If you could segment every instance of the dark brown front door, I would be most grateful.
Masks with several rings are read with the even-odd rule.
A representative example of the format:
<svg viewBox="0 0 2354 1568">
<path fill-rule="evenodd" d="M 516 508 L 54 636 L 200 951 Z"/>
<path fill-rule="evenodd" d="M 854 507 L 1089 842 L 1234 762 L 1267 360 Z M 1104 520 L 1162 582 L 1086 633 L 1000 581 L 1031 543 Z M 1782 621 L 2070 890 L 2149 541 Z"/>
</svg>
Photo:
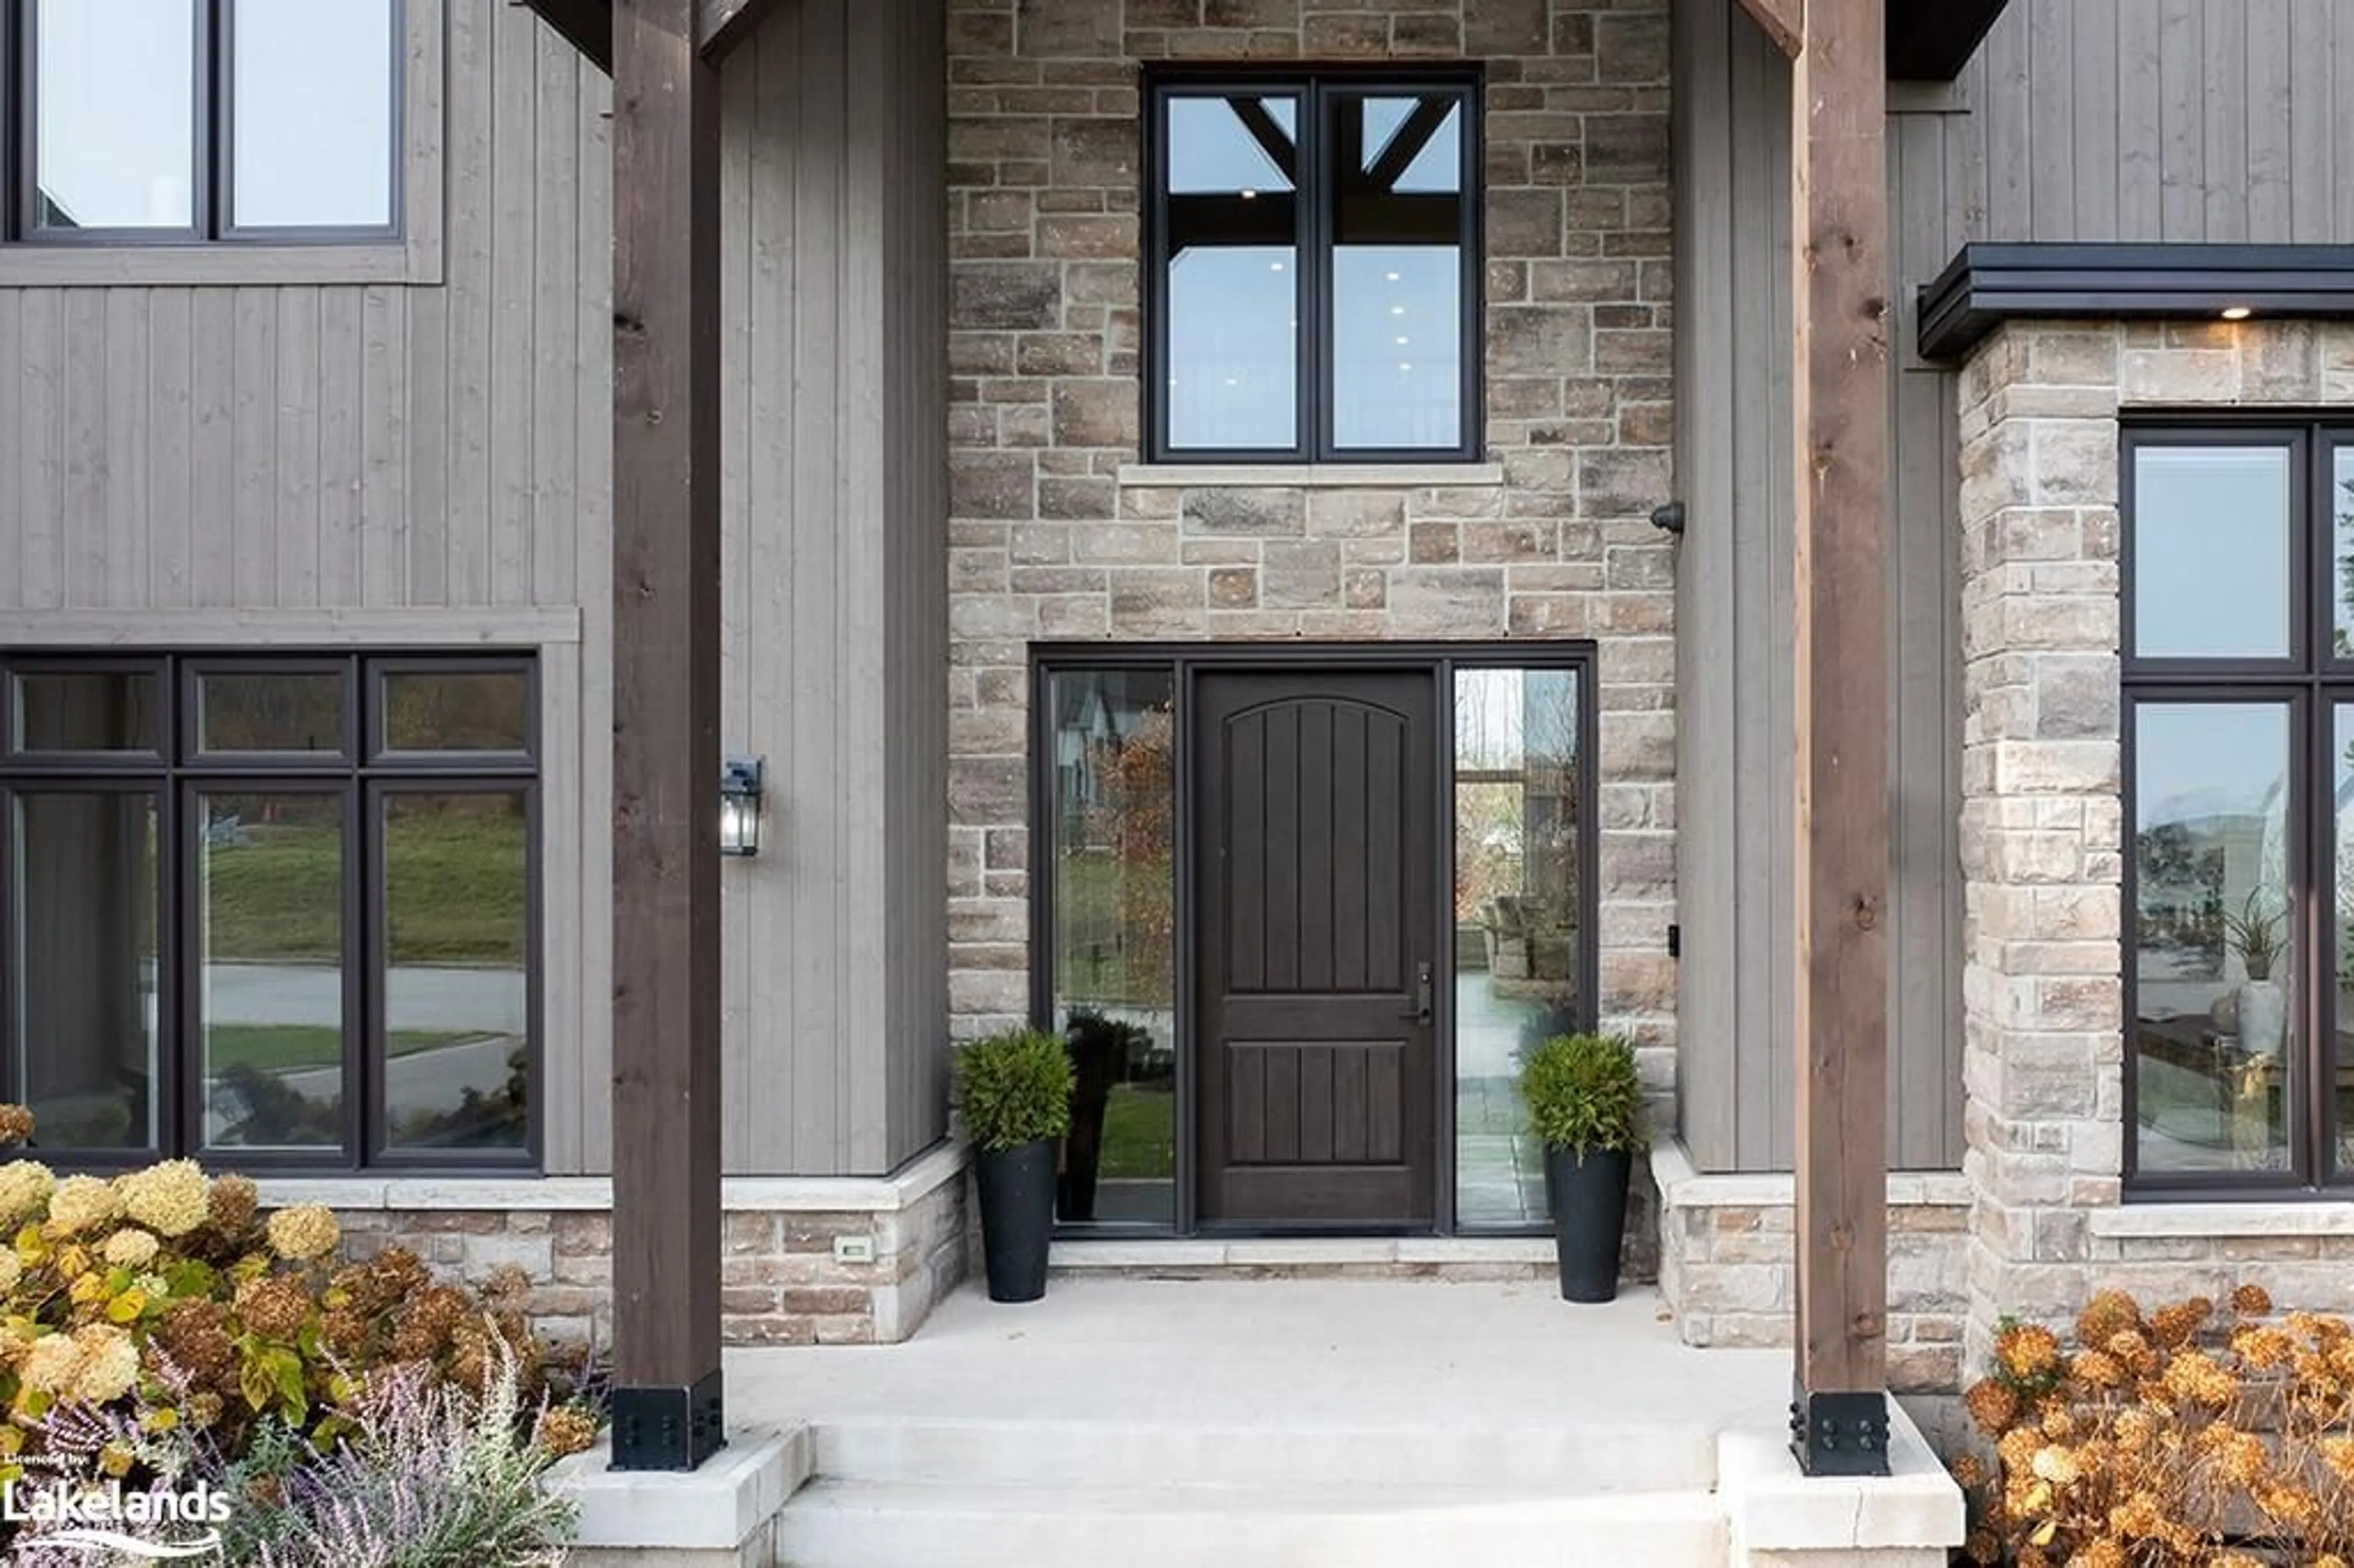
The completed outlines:
<svg viewBox="0 0 2354 1568">
<path fill-rule="evenodd" d="M 1436 677 L 1431 672 L 1210 671 L 1199 676 L 1195 710 L 1196 889 L 1194 924 L 1202 1223 L 1237 1225 L 1426 1226 L 1435 1212 L 1434 1020 L 1437 828 Z"/>
</svg>

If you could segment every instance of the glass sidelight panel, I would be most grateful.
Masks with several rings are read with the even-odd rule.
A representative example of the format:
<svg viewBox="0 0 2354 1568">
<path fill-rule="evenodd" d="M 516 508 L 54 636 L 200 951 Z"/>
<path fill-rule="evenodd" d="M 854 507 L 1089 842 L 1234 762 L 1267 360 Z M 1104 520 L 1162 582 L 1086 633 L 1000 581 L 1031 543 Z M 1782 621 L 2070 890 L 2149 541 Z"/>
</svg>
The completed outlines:
<svg viewBox="0 0 2354 1568">
<path fill-rule="evenodd" d="M 7 925 L 15 936 L 5 991 L 15 999 L 14 1035 L 23 1045 L 8 1096 L 34 1110 L 43 1148 L 76 1150 L 136 1150 L 156 1146 L 157 1012 L 157 808 L 154 795 L 143 791 L 27 791 L 15 797 L 7 854 L 15 894 Z"/>
<path fill-rule="evenodd" d="M 206 1142 L 212 1147 L 257 1150 L 334 1148 L 345 1142 L 346 1004 L 345 898 L 348 846 L 342 793 L 239 793 L 197 794 L 194 812 L 202 834 L 195 848 L 199 1039 Z"/>
<path fill-rule="evenodd" d="M 2240 704 L 2149 701 L 2134 707 L 2134 1056 L 2137 1168 L 2152 1174 L 2212 1171 L 2284 1174 L 2291 1170 L 2289 1074 L 2300 1050 L 2292 918 L 2295 892 L 2288 837 L 2292 710 L 2285 703 Z"/>
<path fill-rule="evenodd" d="M 2333 1173 L 2342 1177 L 2354 1172 L 2354 705 L 2339 704 L 2335 707 L 2332 740 L 2332 802 L 2328 821 L 2331 837 L 2334 907 L 2329 955 L 2334 977 L 2334 1033 L 2323 1068 L 2326 1075 L 2321 1097 L 2327 1120 L 2326 1136 L 2333 1155 Z"/>
<path fill-rule="evenodd" d="M 387 793 L 381 798 L 379 824 L 384 885 L 383 1066 L 387 1142 L 394 1148 L 521 1150 L 526 1146 L 530 1048 L 530 812 L 528 793 L 519 788 L 493 791 Z"/>
<path fill-rule="evenodd" d="M 1569 669 L 1461 669 L 1455 673 L 1454 833 L 1457 1222 L 1461 1228 L 1539 1224 L 1547 1218 L 1542 1150 L 1527 1133 L 1513 1086 L 1523 1052 L 1552 1035 L 1577 1029 L 1591 1012 L 1590 978 L 1583 973 L 1585 907 L 1579 672 Z"/>
<path fill-rule="evenodd" d="M 2332 572 L 2330 585 L 2335 604 L 2334 654 L 2340 659 L 2354 658 L 2354 440 L 2347 440 L 2333 450 L 2324 505 L 2330 527 Z"/>
<path fill-rule="evenodd" d="M 1175 874 L 1174 675 L 1165 670 L 1057 672 L 1049 678 L 1050 826 L 1052 1022 L 1070 1041 L 1076 1077 L 1073 1125 L 1064 1153 L 1057 1213 L 1061 1223 L 1174 1225 L 1176 1215 Z"/>
</svg>

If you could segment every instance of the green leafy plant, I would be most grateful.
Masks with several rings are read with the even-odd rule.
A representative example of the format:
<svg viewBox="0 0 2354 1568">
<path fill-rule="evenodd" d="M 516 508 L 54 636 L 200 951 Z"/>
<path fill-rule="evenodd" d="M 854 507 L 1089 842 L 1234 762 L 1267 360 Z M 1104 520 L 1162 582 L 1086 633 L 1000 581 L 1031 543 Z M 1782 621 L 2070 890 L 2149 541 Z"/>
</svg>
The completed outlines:
<svg viewBox="0 0 2354 1568">
<path fill-rule="evenodd" d="M 1549 1038 L 1526 1055 L 1518 1086 L 1532 1131 L 1548 1149 L 1572 1150 L 1582 1156 L 1596 1151 L 1636 1151 L 1642 1148 L 1642 1088 L 1632 1044 L 1620 1036 L 1580 1033 Z"/>
<path fill-rule="evenodd" d="M 2262 886 L 2252 889 L 2240 913 L 2224 915 L 2226 939 L 2231 948 L 2239 954 L 2250 980 L 2267 980 L 2283 948 L 2282 930 L 2286 912 L 2273 907 L 2267 890 Z"/>
<path fill-rule="evenodd" d="M 1063 1136 L 1068 1129 L 1075 1075 L 1063 1038 L 1039 1030 L 1007 1032 L 967 1044 L 957 1052 L 954 1106 L 968 1137 L 981 1149 L 1000 1150 Z"/>
</svg>

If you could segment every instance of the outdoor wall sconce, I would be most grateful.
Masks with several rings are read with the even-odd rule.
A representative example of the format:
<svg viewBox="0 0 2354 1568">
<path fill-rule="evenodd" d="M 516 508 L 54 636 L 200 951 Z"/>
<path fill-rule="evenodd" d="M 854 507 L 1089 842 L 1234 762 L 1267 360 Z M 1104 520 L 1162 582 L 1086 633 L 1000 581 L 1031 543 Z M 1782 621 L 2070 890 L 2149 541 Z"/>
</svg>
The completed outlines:
<svg viewBox="0 0 2354 1568">
<path fill-rule="evenodd" d="M 724 856 L 748 858 L 758 854 L 765 768 L 762 758 L 730 758 L 723 763 L 719 827 L 720 850 Z"/>
</svg>

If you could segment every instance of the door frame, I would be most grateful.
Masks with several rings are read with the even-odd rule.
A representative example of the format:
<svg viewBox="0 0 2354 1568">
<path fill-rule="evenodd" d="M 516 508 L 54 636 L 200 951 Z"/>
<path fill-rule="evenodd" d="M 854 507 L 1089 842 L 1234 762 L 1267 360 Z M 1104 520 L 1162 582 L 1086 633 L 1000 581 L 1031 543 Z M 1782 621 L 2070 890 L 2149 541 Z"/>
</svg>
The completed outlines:
<svg viewBox="0 0 2354 1568">
<path fill-rule="evenodd" d="M 1429 1230 L 1219 1225 L 1211 1233 L 1220 1238 L 1463 1234 L 1457 1224 L 1455 872 L 1456 673 L 1458 669 L 1574 670 L 1578 673 L 1579 876 L 1583 900 L 1579 935 L 1578 1026 L 1597 1027 L 1599 971 L 1599 757 L 1598 646 L 1594 641 L 1353 642 L 1036 642 L 1030 647 L 1025 814 L 1030 847 L 1028 983 L 1033 1024 L 1048 1028 L 1053 1015 L 1054 885 L 1039 870 L 1051 853 L 1053 768 L 1051 682 L 1056 673 L 1120 670 L 1170 671 L 1174 674 L 1172 851 L 1174 895 L 1174 1227 L 1098 1222 L 1055 1228 L 1060 1239 L 1188 1238 L 1203 1234 L 1198 1224 L 1198 1054 L 1195 1034 L 1194 695 L 1199 672 L 1426 671 L 1435 683 L 1437 720 L 1432 739 L 1440 793 L 1435 836 L 1437 906 L 1428 913 L 1438 966 L 1433 1065 L 1437 1145 L 1433 1224 Z M 1550 1234 L 1543 1225 L 1475 1227 L 1469 1234 L 1504 1236 Z"/>
</svg>

